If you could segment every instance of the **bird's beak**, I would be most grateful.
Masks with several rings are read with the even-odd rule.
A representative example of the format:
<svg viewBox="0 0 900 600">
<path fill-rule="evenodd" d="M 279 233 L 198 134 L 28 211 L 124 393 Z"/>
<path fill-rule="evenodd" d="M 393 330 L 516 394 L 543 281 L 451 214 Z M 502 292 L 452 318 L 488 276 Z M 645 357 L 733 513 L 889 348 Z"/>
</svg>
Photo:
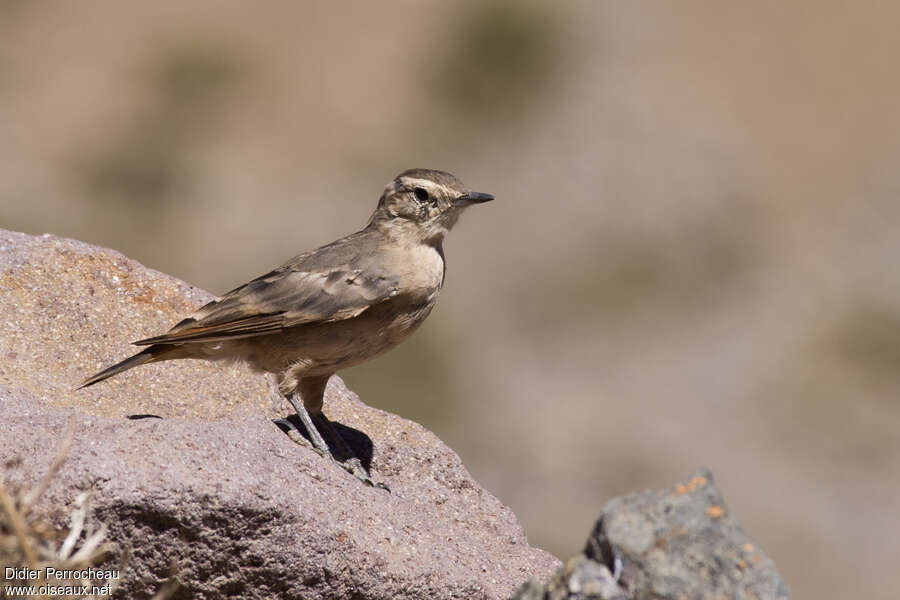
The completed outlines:
<svg viewBox="0 0 900 600">
<path fill-rule="evenodd" d="M 463 207 L 478 203 L 482 203 L 490 201 L 494 199 L 493 195 L 488 193 L 474 192 L 470 191 L 454 199 L 454 206 Z"/>
</svg>

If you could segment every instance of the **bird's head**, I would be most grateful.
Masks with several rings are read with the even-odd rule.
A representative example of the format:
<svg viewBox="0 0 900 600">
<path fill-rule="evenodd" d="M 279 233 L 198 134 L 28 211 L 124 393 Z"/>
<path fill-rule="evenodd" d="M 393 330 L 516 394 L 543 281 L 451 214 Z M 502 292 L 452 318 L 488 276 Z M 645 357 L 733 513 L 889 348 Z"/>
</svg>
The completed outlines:
<svg viewBox="0 0 900 600">
<path fill-rule="evenodd" d="M 439 243 L 456 222 L 462 212 L 468 206 L 493 200 L 493 195 L 469 190 L 453 175 L 442 171 L 427 169 L 410 169 L 402 173 L 387 185 L 370 220 L 370 226 L 375 226 L 394 236 L 401 236 L 416 242 Z"/>
</svg>

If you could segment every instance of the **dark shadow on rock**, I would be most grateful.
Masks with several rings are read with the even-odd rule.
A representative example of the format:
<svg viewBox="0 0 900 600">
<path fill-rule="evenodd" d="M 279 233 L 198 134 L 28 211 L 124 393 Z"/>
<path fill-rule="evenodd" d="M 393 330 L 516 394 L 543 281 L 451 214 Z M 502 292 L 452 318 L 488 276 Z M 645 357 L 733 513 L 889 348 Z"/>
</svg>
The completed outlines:
<svg viewBox="0 0 900 600">
<path fill-rule="evenodd" d="M 132 420 L 153 419 L 162 419 L 163 417 L 157 415 L 149 414 L 134 414 L 132 415 L 126 415 L 126 419 Z"/>
<path fill-rule="evenodd" d="M 350 448 L 366 470 L 370 470 L 373 454 L 373 444 L 371 438 L 363 432 L 335 421 L 331 421 L 336 431 Z M 309 434 L 297 415 L 293 414 L 283 419 L 272 420 L 286 435 L 292 426 L 308 441 L 310 441 Z M 329 444 L 329 448 L 335 456 L 339 454 L 338 450 Z"/>
</svg>

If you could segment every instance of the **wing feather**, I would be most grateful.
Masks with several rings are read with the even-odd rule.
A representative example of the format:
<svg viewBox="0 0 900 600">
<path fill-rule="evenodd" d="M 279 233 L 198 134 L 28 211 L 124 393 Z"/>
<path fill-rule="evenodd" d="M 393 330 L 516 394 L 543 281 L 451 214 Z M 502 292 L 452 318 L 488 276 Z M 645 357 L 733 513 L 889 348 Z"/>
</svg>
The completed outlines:
<svg viewBox="0 0 900 600">
<path fill-rule="evenodd" d="M 136 345 L 207 342 L 277 333 L 286 328 L 305 324 L 324 323 L 356 317 L 373 305 L 388 300 L 399 293 L 399 283 L 394 279 L 381 275 L 371 252 L 364 252 L 367 244 L 347 244 L 335 243 L 311 253 L 300 255 L 276 269 L 233 290 L 222 297 L 207 304 L 176 325 L 166 334 L 137 341 Z M 356 251 L 348 253 L 348 246 Z M 339 242 L 350 241 L 352 236 Z"/>
</svg>

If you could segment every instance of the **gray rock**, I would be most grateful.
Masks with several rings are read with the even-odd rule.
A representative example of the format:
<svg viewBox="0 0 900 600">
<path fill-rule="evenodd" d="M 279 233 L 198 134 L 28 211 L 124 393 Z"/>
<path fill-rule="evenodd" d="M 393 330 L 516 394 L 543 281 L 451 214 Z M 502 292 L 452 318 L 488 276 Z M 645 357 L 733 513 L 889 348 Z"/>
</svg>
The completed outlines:
<svg viewBox="0 0 900 600">
<path fill-rule="evenodd" d="M 288 405 L 272 399 L 265 379 L 242 368 L 187 360 L 141 367 L 88 389 L 72 391 L 79 380 L 129 353 L 128 341 L 161 332 L 211 296 L 112 252 L 70 240 L 0 231 L 0 450 L 8 486 L 16 487 L 40 479 L 55 455 L 65 423 L 73 415 L 77 423 L 75 441 L 64 465 L 39 507 L 51 517 L 82 489 L 94 489 L 95 516 L 109 526 L 109 539 L 131 552 L 117 598 L 147 598 L 168 578 L 173 563 L 184 586 L 175 598 L 505 598 L 526 577 L 548 578 L 560 564 L 554 557 L 529 545 L 513 513 L 473 480 L 456 454 L 431 433 L 416 424 L 365 405 L 335 377 L 326 393 L 326 413 L 343 426 L 358 450 L 369 452 L 373 474 L 390 486 L 391 493 L 365 486 L 312 451 L 289 440 L 269 419 L 290 413 Z M 134 414 L 153 414 L 164 418 L 125 419 Z"/>
<path fill-rule="evenodd" d="M 582 553 L 567 562 L 565 566 L 557 572 L 546 587 L 546 591 L 540 586 L 532 583 L 533 588 L 532 592 L 534 600 L 566 600 L 570 599 L 601 600 L 625 600 L 626 596 L 608 567 L 604 564 L 589 558 Z"/>
<path fill-rule="evenodd" d="M 517 600 L 593 600 L 619 598 L 632 600 L 685 599 L 786 600 L 791 595 L 770 559 L 743 532 L 734 516 L 730 514 L 708 471 L 700 471 L 687 481 L 669 490 L 650 491 L 614 499 L 607 503 L 582 553 L 568 563 L 545 586 L 531 581 L 519 589 L 513 597 Z"/>
</svg>

